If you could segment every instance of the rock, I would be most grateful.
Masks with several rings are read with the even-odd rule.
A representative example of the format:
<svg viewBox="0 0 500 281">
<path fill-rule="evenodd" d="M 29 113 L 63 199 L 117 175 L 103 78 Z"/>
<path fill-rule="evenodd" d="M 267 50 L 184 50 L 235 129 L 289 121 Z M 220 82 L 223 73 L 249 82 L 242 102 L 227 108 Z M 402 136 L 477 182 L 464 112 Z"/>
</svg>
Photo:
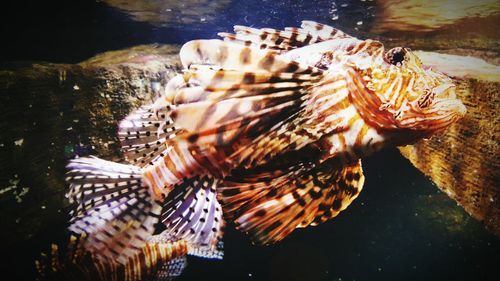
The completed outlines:
<svg viewBox="0 0 500 281">
<path fill-rule="evenodd" d="M 490 20 L 495 17 L 500 13 L 500 3 L 496 0 L 486 0 L 468 1 L 460 0 L 456 1 L 440 0 L 435 0 L 424 4 L 419 0 L 400 1 L 398 0 L 383 0 L 378 3 L 378 16 L 373 29 L 376 32 L 399 31 L 416 33 L 421 32 L 429 32 L 441 30 L 459 26 L 468 28 L 476 32 L 494 32 L 498 35 L 498 30 L 494 24 L 480 30 L 473 30 L 474 26 L 466 26 L 469 23 L 487 18 Z"/>
<path fill-rule="evenodd" d="M 466 55 L 473 55 L 486 60 L 490 63 L 500 64 L 500 30 L 497 25 L 500 20 L 500 2 L 495 0 L 465 1 L 459 1 L 437 0 L 423 4 L 422 1 L 416 0 L 403 1 L 391 0 L 378 1 L 377 15 L 368 36 L 374 37 L 379 36 L 379 40 L 383 41 L 386 47 L 408 46 L 415 50 L 442 51 L 449 54 Z"/>
<path fill-rule="evenodd" d="M 218 1 L 200 0 L 177 1 L 179 0 L 158 0 L 154 1 L 136 0 L 132 1 L 116 0 L 103 0 L 108 5 L 117 8 L 131 15 L 135 20 L 163 27 L 173 25 L 206 22 L 213 22 L 216 18 L 219 10 L 224 8 L 231 2 L 227 0 Z"/>
<path fill-rule="evenodd" d="M 425 65 L 437 69 L 451 77 L 454 77 L 461 80 L 467 79 L 471 79 L 488 82 L 500 83 L 500 67 L 496 65 L 489 63 L 482 59 L 470 55 L 462 56 L 464 55 L 443 54 L 435 52 L 416 51 L 416 53 Z M 460 50 L 455 53 L 463 52 L 469 54 L 464 50 Z M 480 56 L 481 54 L 474 53 L 474 55 Z"/>
<path fill-rule="evenodd" d="M 407 158 L 421 171 L 432 179 L 438 187 L 455 200 L 473 217 L 483 222 L 487 228 L 500 237 L 500 189 L 498 183 L 500 179 L 500 151 L 498 138 L 500 134 L 500 66 L 495 66 L 474 58 L 453 56 L 442 54 L 426 52 L 420 52 L 423 63 L 454 77 L 458 90 L 458 95 L 466 106 L 468 111 L 465 117 L 453 125 L 441 134 L 437 135 L 426 141 L 421 141 L 413 145 L 400 148 L 401 153 Z"/>
<path fill-rule="evenodd" d="M 68 160 L 78 154 L 95 154 L 108 159 L 121 160 L 120 146 L 116 134 L 118 121 L 135 108 L 144 103 L 150 102 L 154 97 L 162 93 L 168 80 L 180 70 L 177 46 L 168 46 L 146 45 L 119 51 L 105 53 L 78 64 L 26 63 L 5 63 L 0 65 L 0 103 L 2 107 L 0 122 L 0 218 L 0 228 L 12 230 L 2 233 L 0 237 L 13 243 L 28 239 L 43 230 L 48 231 L 43 225 L 57 225 L 65 222 L 67 210 L 61 210 L 64 206 L 64 171 Z"/>
<path fill-rule="evenodd" d="M 469 1 L 457 1 L 437 0 L 422 5 L 421 1 L 415 0 L 406 1 L 384 0 L 379 3 L 377 16 L 371 31 L 377 34 L 387 47 L 403 46 L 433 52 L 417 52 L 423 63 L 453 77 L 459 89 L 458 94 L 469 110 L 465 117 L 441 134 L 433 137 L 427 141 L 421 141 L 413 145 L 400 148 L 401 153 L 406 157 L 421 171 L 435 182 L 437 186 L 455 200 L 473 217 L 483 222 L 488 229 L 500 237 L 500 190 L 498 182 L 500 178 L 500 163 L 498 137 L 500 133 L 500 66 L 500 31 L 497 26 L 500 19 L 500 2 L 493 0 Z"/>
</svg>

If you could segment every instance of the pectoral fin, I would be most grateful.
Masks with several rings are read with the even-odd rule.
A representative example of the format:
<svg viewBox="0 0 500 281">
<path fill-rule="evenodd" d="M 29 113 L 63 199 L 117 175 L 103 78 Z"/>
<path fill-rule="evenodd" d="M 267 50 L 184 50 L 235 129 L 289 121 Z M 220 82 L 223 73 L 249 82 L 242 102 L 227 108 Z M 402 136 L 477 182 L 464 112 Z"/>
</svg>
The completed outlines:
<svg viewBox="0 0 500 281">
<path fill-rule="evenodd" d="M 319 166 L 301 167 L 291 171 L 283 176 L 270 180 L 247 179 L 222 182 L 218 189 L 222 191 L 219 195 L 225 215 L 235 223 L 240 230 L 251 235 L 254 241 L 260 244 L 270 244 L 281 240 L 292 232 L 295 228 L 320 224 L 334 217 L 348 206 L 358 195 L 364 182 L 360 161 L 353 166 L 338 167 L 331 163 L 325 163 Z"/>
</svg>

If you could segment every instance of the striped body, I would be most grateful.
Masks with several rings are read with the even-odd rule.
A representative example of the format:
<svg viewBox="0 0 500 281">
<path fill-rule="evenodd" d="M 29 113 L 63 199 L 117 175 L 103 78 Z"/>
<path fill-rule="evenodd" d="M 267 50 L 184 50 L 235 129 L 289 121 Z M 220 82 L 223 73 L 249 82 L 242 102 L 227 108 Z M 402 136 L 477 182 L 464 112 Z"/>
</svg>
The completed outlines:
<svg viewBox="0 0 500 281">
<path fill-rule="evenodd" d="M 260 38 L 267 43 L 258 47 L 266 51 L 256 55 L 250 40 L 257 30 L 239 26 L 234 29 L 241 32 L 234 36 L 226 33 L 220 34 L 230 41 L 243 41 L 244 46 L 232 52 L 226 45 L 213 41 L 214 46 L 209 47 L 195 41 L 181 49 L 181 61 L 193 71 L 173 79 L 169 85 L 163 106 L 175 108 L 176 105 L 208 99 L 201 95 L 214 95 L 213 99 L 220 101 L 237 96 L 247 83 L 254 87 L 277 87 L 259 80 L 258 72 L 243 72 L 240 81 L 235 81 L 238 76 L 227 71 L 237 64 L 240 69 L 249 69 L 262 68 L 276 76 L 275 71 L 286 68 L 280 75 L 284 77 L 290 69 L 289 63 L 280 62 L 278 56 L 295 64 L 292 75 L 280 87 L 294 89 L 300 88 L 300 109 L 294 111 L 295 115 L 282 123 L 276 122 L 272 132 L 263 132 L 253 140 L 243 135 L 238 143 L 219 147 L 197 147 L 190 144 L 197 141 L 198 135 L 190 136 L 195 139 L 175 138 L 169 142 L 163 158 L 144 170 L 144 174 L 151 192 L 155 198 L 160 198 L 170 192 L 173 186 L 194 175 L 207 174 L 217 177 L 230 175 L 231 170 L 243 167 L 248 169 L 265 164 L 269 159 L 287 154 L 291 150 L 299 150 L 307 146 L 317 146 L 323 149 L 323 155 L 318 159 L 318 163 L 336 156 L 341 163 L 353 163 L 358 159 L 379 149 L 383 146 L 384 137 L 374 125 L 366 123 L 353 102 L 351 92 L 353 80 L 347 78 L 350 65 L 357 57 L 376 56 L 380 54 L 381 43 L 370 40 L 363 41 L 346 35 L 335 29 L 319 30 L 319 36 L 312 36 L 311 33 L 297 34 L 298 29 L 288 29 L 283 34 L 276 30 L 264 29 Z M 212 118 L 218 121 L 225 119 L 224 112 L 211 112 L 215 109 L 209 106 L 206 111 L 193 113 L 201 118 L 192 118 L 189 127 L 199 131 L 197 123 L 204 122 L 206 118 Z M 226 71 L 218 71 L 197 65 L 196 55 L 204 63 L 213 59 L 217 61 L 215 68 L 221 67 Z M 309 84 L 297 78 L 304 73 L 316 78 Z M 303 48 L 288 48 L 287 44 L 295 43 Z M 216 95 L 218 87 L 224 90 L 224 96 Z M 230 83 L 223 85 L 213 83 L 226 80 Z M 185 86 L 190 83 L 202 85 L 200 87 Z M 231 90 L 231 96 L 227 96 L 227 90 Z M 243 109 L 242 117 L 246 113 Z M 283 35 L 289 38 L 284 40 Z M 243 102 L 240 107 L 246 106 Z"/>
<path fill-rule="evenodd" d="M 331 72 L 310 89 L 312 93 L 304 103 L 303 109 L 294 118 L 282 124 L 275 132 L 279 136 L 278 140 L 268 137 L 274 132 L 267 132 L 255 140 L 240 141 L 230 146 L 226 146 L 222 149 L 189 147 L 190 143 L 196 141 L 196 137 L 169 142 L 164 156 L 143 169 L 143 175 L 153 196 L 157 198 L 163 198 L 185 179 L 198 175 L 210 175 L 217 178 L 222 178 L 231 174 L 232 170 L 242 168 L 251 169 L 265 164 L 271 158 L 279 158 L 294 150 L 298 151 L 306 146 L 314 146 L 321 147 L 323 153 L 318 159 L 318 164 L 331 158 L 335 158 L 341 163 L 348 164 L 353 163 L 359 159 L 372 153 L 382 147 L 384 139 L 383 135 L 365 122 L 350 99 L 348 83 L 344 75 Z M 295 142 L 300 143 L 301 139 L 305 145 L 289 145 Z M 248 150 L 252 154 L 244 154 Z M 258 154 L 264 150 L 266 154 Z"/>
</svg>

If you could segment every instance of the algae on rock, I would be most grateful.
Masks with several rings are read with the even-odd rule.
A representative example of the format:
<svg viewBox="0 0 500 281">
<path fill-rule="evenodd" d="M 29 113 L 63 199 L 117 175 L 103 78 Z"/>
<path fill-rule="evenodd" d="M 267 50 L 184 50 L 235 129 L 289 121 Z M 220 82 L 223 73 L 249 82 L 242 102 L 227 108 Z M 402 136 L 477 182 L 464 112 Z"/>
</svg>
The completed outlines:
<svg viewBox="0 0 500 281">
<path fill-rule="evenodd" d="M 57 225 L 65 222 L 64 197 L 65 190 L 64 175 L 67 161 L 77 155 L 95 154 L 105 158 L 119 161 L 122 156 L 117 136 L 117 122 L 141 104 L 151 102 L 154 97 L 160 95 L 169 79 L 179 72 L 178 46 L 145 45 L 118 51 L 104 53 L 78 64 L 56 64 L 40 62 L 13 62 L 0 65 L 0 103 L 2 107 L 0 124 L 0 188 L 6 192 L 0 193 L 0 227 L 11 230 L 3 233 L 0 237 L 8 241 L 21 241 L 38 234 L 47 225 Z M 20 201 L 15 198 L 27 188 Z M 16 180 L 16 188 L 10 188 L 12 180 Z"/>
</svg>

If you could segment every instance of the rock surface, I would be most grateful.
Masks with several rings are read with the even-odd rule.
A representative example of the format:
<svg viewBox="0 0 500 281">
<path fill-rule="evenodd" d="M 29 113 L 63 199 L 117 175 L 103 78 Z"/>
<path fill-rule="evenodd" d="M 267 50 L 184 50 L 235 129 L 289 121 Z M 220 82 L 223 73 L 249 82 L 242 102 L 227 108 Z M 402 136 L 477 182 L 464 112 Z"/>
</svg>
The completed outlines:
<svg viewBox="0 0 500 281">
<path fill-rule="evenodd" d="M 145 45 L 124 50 L 104 53 L 78 64 L 24 63 L 8 63 L 0 65 L 0 103 L 2 107 L 0 122 L 0 228 L 10 230 L 0 234 L 2 241 L 16 241 L 28 239 L 46 229 L 45 225 L 57 225 L 65 222 L 66 211 L 60 209 L 64 207 L 64 168 L 68 160 L 78 154 L 96 154 L 108 159 L 120 160 L 121 154 L 116 134 L 118 121 L 135 108 L 142 104 L 150 101 L 162 92 L 168 80 L 179 71 L 178 46 Z"/>
<path fill-rule="evenodd" d="M 176 0 L 156 0 L 152 1 L 138 0 L 131 1 L 123 0 L 103 0 L 108 5 L 117 8 L 131 15 L 135 20 L 152 24 L 156 26 L 166 26 L 178 24 L 185 24 L 205 22 L 211 22 L 215 20 L 220 9 L 224 8 L 231 2 L 228 0 L 217 1 L 199 0 L 187 0 L 182 1 Z"/>
<path fill-rule="evenodd" d="M 442 54 L 426 52 L 419 52 L 424 64 L 429 65 L 455 78 L 458 90 L 458 95 L 466 106 L 468 111 L 465 117 L 441 134 L 437 135 L 426 141 L 421 141 L 413 145 L 400 148 L 401 153 L 406 157 L 420 170 L 434 181 L 438 187 L 459 203 L 465 210 L 475 218 L 484 222 L 485 226 L 500 237 L 500 149 L 499 145 L 500 127 L 500 67 L 489 64 L 475 58 L 453 56 Z"/>
<path fill-rule="evenodd" d="M 383 0 L 379 2 L 377 19 L 373 30 L 377 32 L 398 31 L 417 33 L 422 32 L 429 32 L 450 29 L 454 27 L 464 27 L 469 29 L 477 25 L 469 26 L 466 25 L 475 21 L 487 19 L 493 23 L 495 18 L 500 12 L 500 3 L 496 0 L 478 0 L 474 1 L 462 0 L 448 1 L 450 0 L 440 0 L 428 1 L 424 3 L 420 0 L 410 0 L 406 1 L 392 0 Z M 485 33 L 498 32 L 494 25 L 480 30 L 473 30 L 477 33 Z M 457 32 L 464 32 L 463 29 Z"/>
</svg>

